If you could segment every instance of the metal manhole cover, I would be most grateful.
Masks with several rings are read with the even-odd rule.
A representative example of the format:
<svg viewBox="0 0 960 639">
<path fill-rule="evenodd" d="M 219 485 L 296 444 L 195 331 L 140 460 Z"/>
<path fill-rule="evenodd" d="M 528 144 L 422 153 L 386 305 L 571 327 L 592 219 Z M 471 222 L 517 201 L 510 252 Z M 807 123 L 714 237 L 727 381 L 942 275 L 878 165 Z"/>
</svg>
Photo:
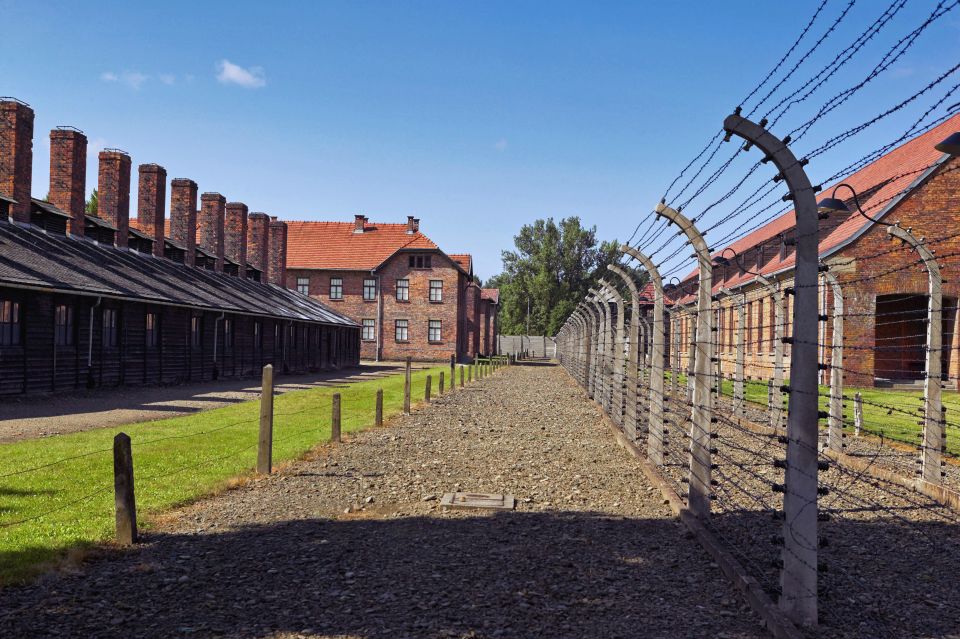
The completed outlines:
<svg viewBox="0 0 960 639">
<path fill-rule="evenodd" d="M 515 503 L 514 497 L 509 495 L 482 493 L 473 493 L 458 492 L 444 494 L 439 505 L 454 508 L 469 508 L 492 509 L 513 510 Z"/>
</svg>

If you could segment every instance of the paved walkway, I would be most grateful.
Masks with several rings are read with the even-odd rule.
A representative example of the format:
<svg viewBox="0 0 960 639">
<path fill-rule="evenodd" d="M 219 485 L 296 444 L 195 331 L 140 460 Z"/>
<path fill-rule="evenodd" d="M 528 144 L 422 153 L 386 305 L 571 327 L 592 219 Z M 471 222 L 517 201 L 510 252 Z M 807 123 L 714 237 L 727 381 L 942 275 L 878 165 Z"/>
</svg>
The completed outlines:
<svg viewBox="0 0 960 639">
<path fill-rule="evenodd" d="M 518 637 L 713 637 L 740 638 L 765 636 L 753 615 L 644 478 L 635 460 L 618 447 L 594 407 L 558 366 L 515 366 L 440 399 L 387 427 L 358 434 L 338 447 L 321 447 L 307 460 L 166 516 L 135 549 L 83 565 L 74 573 L 49 575 L 34 585 L 0 590 L 0 627 L 6 636 L 229 637 L 469 638 Z M 507 512 L 446 511 L 438 505 L 442 493 L 455 490 L 509 493 L 517 498 L 517 509 Z"/>
<path fill-rule="evenodd" d="M 3 398 L 0 402 L 0 443 L 161 419 L 218 408 L 229 404 L 258 399 L 260 392 L 260 379 L 245 378 L 171 386 L 127 387 L 51 395 L 40 395 Z M 352 382 L 401 372 L 404 365 L 396 362 L 364 362 L 357 368 L 300 375 L 277 375 L 275 388 L 278 393 Z"/>
</svg>

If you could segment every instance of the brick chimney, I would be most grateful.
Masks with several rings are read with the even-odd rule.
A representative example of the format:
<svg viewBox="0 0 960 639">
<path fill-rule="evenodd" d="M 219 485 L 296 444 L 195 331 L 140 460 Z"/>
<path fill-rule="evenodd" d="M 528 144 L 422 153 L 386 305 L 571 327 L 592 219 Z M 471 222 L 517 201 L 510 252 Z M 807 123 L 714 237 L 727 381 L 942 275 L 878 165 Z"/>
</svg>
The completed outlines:
<svg viewBox="0 0 960 639">
<path fill-rule="evenodd" d="M 153 254 L 158 257 L 164 257 L 166 180 L 167 175 L 165 170 L 162 166 L 155 164 L 141 164 L 139 168 L 138 203 L 138 228 L 145 234 L 149 235 L 153 240 Z"/>
<path fill-rule="evenodd" d="M 225 257 L 239 264 L 238 276 L 243 279 L 246 275 L 248 216 L 248 208 L 245 204 L 238 202 L 231 202 L 226 204 L 224 231 Z"/>
<path fill-rule="evenodd" d="M 355 217 L 355 224 L 354 233 L 364 233 L 365 227 L 367 221 L 367 217 L 358 213 Z"/>
<path fill-rule="evenodd" d="M 279 220 L 273 216 L 270 221 L 269 263 L 268 266 L 269 269 L 267 281 L 282 287 L 286 288 L 286 261 L 287 239 L 287 226 L 285 222 Z"/>
<path fill-rule="evenodd" d="M 262 273 L 261 282 L 267 282 L 270 247 L 270 218 L 267 214 L 260 212 L 256 212 L 248 214 L 247 238 L 247 260 L 250 265 Z"/>
<path fill-rule="evenodd" d="M 10 208 L 10 218 L 18 222 L 30 224 L 32 176 L 32 153 L 34 112 L 28 105 L 12 98 L 0 98 L 0 193 L 17 201 Z"/>
<path fill-rule="evenodd" d="M 197 197 L 198 187 L 194 181 L 184 178 L 178 178 L 171 181 L 170 236 L 173 241 L 181 245 L 186 249 L 184 263 L 189 266 L 196 266 L 195 258 L 197 215 Z"/>
<path fill-rule="evenodd" d="M 416 234 L 419 230 L 419 219 L 412 216 L 407 216 L 407 234 Z"/>
<path fill-rule="evenodd" d="M 201 200 L 201 208 L 198 221 L 199 231 L 199 245 L 205 250 L 214 254 L 216 258 L 214 270 L 219 273 L 223 273 L 224 263 L 224 237 L 225 197 L 215 192 L 202 193 Z"/>
<path fill-rule="evenodd" d="M 128 246 L 129 230 L 130 193 L 131 173 L 131 158 L 126 152 L 116 149 L 107 149 L 99 153 L 98 202 L 98 216 L 111 224 L 117 229 L 114 242 L 117 247 L 125 248 Z"/>
<path fill-rule="evenodd" d="M 70 215 L 68 229 L 72 235 L 82 236 L 84 234 L 85 216 L 87 138 L 82 132 L 71 127 L 58 127 L 50 131 L 50 164 L 49 201 L 54 205 Z"/>
</svg>

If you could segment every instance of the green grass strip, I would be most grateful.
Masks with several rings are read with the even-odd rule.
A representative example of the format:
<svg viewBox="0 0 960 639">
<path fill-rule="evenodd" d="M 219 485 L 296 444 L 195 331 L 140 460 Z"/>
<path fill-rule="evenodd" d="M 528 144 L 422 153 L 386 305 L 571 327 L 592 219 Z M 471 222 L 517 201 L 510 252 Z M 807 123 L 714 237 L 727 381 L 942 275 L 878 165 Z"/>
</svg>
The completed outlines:
<svg viewBox="0 0 960 639">
<path fill-rule="evenodd" d="M 146 529 L 149 516 L 222 490 L 232 478 L 252 475 L 256 460 L 259 422 L 259 400 L 254 400 L 191 415 L 0 445 L 0 583 L 9 583 L 33 576 L 71 549 L 91 546 L 112 539 L 114 524 L 112 439 L 121 430 L 131 436 L 135 473 L 135 485 L 139 525 Z M 331 395 L 340 391 L 342 404 L 342 432 L 347 433 L 374 425 L 376 390 L 383 388 L 385 419 L 402 411 L 403 373 L 376 379 L 285 393 L 275 397 L 273 465 L 297 458 L 330 437 Z M 412 403 L 423 401 L 426 374 L 432 374 L 435 395 L 439 373 L 449 368 L 441 366 L 412 373 Z"/>
</svg>

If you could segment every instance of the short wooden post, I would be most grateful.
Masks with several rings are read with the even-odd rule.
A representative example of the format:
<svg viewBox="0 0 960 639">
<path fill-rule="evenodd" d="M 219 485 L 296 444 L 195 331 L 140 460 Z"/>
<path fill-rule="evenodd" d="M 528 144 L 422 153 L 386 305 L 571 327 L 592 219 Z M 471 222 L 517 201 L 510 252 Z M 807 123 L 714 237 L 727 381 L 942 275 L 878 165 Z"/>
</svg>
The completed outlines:
<svg viewBox="0 0 960 639">
<path fill-rule="evenodd" d="M 424 395 L 424 400 L 429 403 L 431 401 L 431 397 L 432 375 L 427 374 L 426 379 Z"/>
<path fill-rule="evenodd" d="M 438 397 L 444 393 L 444 385 L 445 380 L 443 371 L 439 372 L 438 389 Z"/>
<path fill-rule="evenodd" d="M 456 375 L 456 356 L 453 354 L 451 354 L 450 359 L 450 390 L 453 391 L 456 385 L 455 383 Z"/>
<path fill-rule="evenodd" d="M 257 472 L 263 474 L 270 474 L 272 470 L 272 441 L 273 419 L 273 366 L 269 364 L 263 367 L 260 407 L 259 437 L 258 444 Z"/>
<path fill-rule="evenodd" d="M 460 387 L 463 388 L 464 386 L 464 377 L 465 373 L 464 370 L 464 366 L 460 366 L 459 375 L 460 383 Z"/>
<path fill-rule="evenodd" d="M 863 406 L 861 393 L 857 391 L 854 398 L 854 435 L 859 437 L 863 422 Z"/>
<path fill-rule="evenodd" d="M 383 389 L 379 387 L 376 394 L 375 415 L 375 426 L 383 426 Z"/>
<path fill-rule="evenodd" d="M 341 443 L 341 397 L 340 393 L 335 393 L 332 397 L 331 436 L 329 441 L 336 443 Z"/>
<path fill-rule="evenodd" d="M 411 392 L 411 359 L 409 356 L 406 358 L 405 373 L 404 395 L 403 402 L 403 411 L 406 415 L 411 413 L 410 406 L 411 400 L 410 396 Z"/>
<path fill-rule="evenodd" d="M 116 435 L 114 439 L 114 474 L 115 498 L 116 542 L 122 545 L 131 545 L 137 541 L 137 531 L 132 452 L 130 436 L 122 432 Z"/>
<path fill-rule="evenodd" d="M 472 383 L 473 379 L 473 364 L 469 364 L 467 368 L 468 368 L 468 382 Z"/>
</svg>

